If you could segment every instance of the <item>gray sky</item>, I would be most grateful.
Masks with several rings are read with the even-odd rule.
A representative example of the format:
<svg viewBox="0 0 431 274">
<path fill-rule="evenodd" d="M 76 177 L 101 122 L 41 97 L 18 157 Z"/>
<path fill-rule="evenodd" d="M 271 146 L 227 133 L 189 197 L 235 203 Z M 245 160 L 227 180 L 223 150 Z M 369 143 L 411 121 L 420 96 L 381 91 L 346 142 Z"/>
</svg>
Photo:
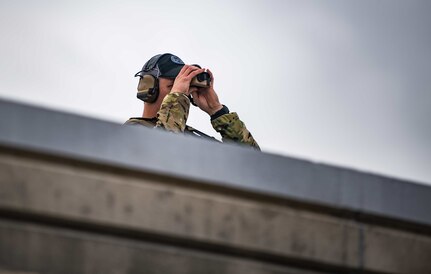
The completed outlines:
<svg viewBox="0 0 431 274">
<path fill-rule="evenodd" d="M 212 70 L 215 76 L 215 88 L 222 102 L 232 110 L 237 112 L 258 141 L 264 151 L 347 167 L 431 184 L 431 15 L 431 1 L 192 1 L 10 1 L 0 0 L 1 61 L 0 66 L 0 97 L 16 100 L 120 123 L 132 116 L 141 116 L 143 103 L 136 98 L 137 79 L 132 77 L 149 58 L 158 53 L 172 52 L 188 63 L 197 63 Z M 194 107 L 187 123 L 213 136 L 218 136 L 210 125 L 208 116 Z"/>
</svg>

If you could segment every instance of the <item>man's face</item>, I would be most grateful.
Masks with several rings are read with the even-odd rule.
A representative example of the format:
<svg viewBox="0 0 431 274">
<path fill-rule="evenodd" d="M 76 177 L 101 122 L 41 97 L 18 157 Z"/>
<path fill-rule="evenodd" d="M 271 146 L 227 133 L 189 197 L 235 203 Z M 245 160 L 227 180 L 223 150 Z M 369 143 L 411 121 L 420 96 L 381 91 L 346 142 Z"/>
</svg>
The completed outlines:
<svg viewBox="0 0 431 274">
<path fill-rule="evenodd" d="M 159 95 L 159 99 L 160 97 L 162 101 L 167 94 L 169 94 L 173 86 L 174 82 L 175 79 L 163 78 L 159 78 L 159 90 L 160 94 Z"/>
</svg>

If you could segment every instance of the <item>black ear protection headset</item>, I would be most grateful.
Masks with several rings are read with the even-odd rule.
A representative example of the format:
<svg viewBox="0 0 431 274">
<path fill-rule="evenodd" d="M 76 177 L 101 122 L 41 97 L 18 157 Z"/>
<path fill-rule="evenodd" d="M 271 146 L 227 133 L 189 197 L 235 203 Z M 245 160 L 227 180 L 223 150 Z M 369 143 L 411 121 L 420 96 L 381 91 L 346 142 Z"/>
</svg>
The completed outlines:
<svg viewBox="0 0 431 274">
<path fill-rule="evenodd" d="M 158 78 L 161 73 L 158 64 L 159 59 L 167 54 L 160 54 L 153 57 L 148 61 L 144 65 L 143 69 L 135 74 L 135 77 L 140 77 L 138 85 L 138 90 L 137 97 L 143 101 L 148 103 L 152 103 L 156 101 L 159 95 L 159 82 Z"/>
</svg>

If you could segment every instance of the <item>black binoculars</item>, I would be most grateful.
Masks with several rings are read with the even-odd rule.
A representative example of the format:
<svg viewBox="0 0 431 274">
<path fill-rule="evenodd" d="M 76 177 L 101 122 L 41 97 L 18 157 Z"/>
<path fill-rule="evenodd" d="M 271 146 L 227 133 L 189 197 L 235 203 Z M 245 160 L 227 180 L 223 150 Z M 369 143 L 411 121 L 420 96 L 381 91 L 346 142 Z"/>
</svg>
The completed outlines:
<svg viewBox="0 0 431 274">
<path fill-rule="evenodd" d="M 210 74 L 206 72 L 203 72 L 199 74 L 192 79 L 190 85 L 192 87 L 197 87 L 201 88 L 210 87 L 211 83 L 211 78 Z M 199 65 L 195 64 L 191 65 L 196 67 L 201 68 Z"/>
</svg>

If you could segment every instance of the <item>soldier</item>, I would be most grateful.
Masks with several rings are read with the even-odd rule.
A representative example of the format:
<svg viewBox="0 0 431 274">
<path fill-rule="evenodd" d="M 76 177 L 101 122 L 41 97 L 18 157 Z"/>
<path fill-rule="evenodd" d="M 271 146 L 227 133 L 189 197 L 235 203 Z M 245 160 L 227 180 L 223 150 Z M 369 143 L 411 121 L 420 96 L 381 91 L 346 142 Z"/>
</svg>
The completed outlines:
<svg viewBox="0 0 431 274">
<path fill-rule="evenodd" d="M 259 146 L 238 116 L 235 112 L 230 112 L 228 108 L 220 103 L 217 95 L 213 87 L 214 83 L 214 78 L 210 70 L 206 70 L 196 65 L 186 65 L 181 59 L 174 55 L 167 53 L 157 55 L 147 61 L 141 71 L 135 74 L 135 77 L 140 76 L 138 87 L 138 98 L 144 101 L 144 109 L 142 117 L 131 118 L 124 124 L 131 125 L 142 125 L 148 127 L 164 128 L 164 129 L 172 132 L 190 134 L 204 138 L 208 138 L 215 139 L 185 124 L 189 114 L 190 103 L 196 105 L 210 116 L 212 127 L 221 134 L 223 142 L 234 142 L 248 145 L 260 151 Z M 198 76 L 203 76 L 204 80 L 201 82 L 196 82 Z M 207 85 L 192 84 L 194 82 L 199 83 L 206 83 Z"/>
</svg>

